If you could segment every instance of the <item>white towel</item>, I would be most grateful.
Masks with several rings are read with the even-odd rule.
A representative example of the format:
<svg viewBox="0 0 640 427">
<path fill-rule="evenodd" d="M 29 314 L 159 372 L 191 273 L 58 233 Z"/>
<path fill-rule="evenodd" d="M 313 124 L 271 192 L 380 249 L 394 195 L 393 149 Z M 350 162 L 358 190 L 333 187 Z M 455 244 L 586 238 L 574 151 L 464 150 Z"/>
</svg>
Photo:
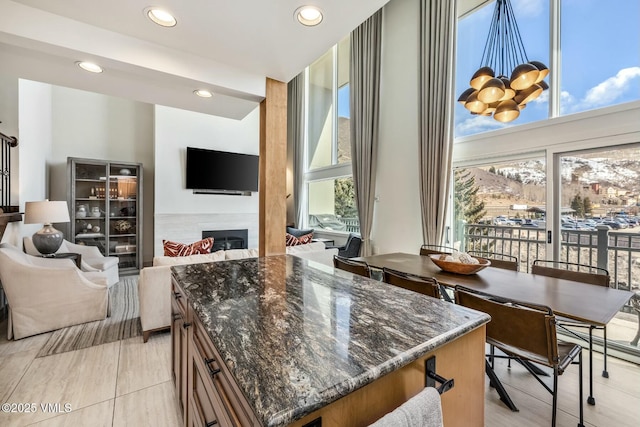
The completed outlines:
<svg viewBox="0 0 640 427">
<path fill-rule="evenodd" d="M 441 404 L 440 395 L 436 389 L 432 387 L 427 387 L 415 396 L 410 399 L 399 407 L 386 415 L 374 423 L 369 427 L 443 427 L 442 411 Z"/>
</svg>

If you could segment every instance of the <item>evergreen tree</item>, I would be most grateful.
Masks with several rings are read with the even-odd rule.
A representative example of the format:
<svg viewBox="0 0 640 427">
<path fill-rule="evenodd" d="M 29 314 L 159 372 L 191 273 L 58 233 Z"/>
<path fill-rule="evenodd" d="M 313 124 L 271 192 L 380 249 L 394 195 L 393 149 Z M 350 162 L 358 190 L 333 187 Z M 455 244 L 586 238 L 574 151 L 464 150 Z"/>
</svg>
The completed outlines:
<svg viewBox="0 0 640 427">
<path fill-rule="evenodd" d="M 464 169 L 458 169 L 454 171 L 454 212 L 456 223 L 464 220 L 469 224 L 477 224 L 486 214 L 484 202 L 480 201 L 477 195 L 479 189 L 475 183 L 475 179 L 471 174 L 471 172 Z"/>
<path fill-rule="evenodd" d="M 593 207 L 589 197 L 585 197 L 583 200 L 583 209 L 585 216 L 588 214 L 592 214 Z"/>
<path fill-rule="evenodd" d="M 355 204 L 355 190 L 353 180 L 350 176 L 349 178 L 340 178 L 335 180 L 334 188 L 335 200 L 335 214 L 344 218 L 350 218 L 357 217 L 357 210 Z"/>
<path fill-rule="evenodd" d="M 488 173 L 496 174 L 496 168 L 493 166 L 491 166 L 488 171 L 490 172 Z"/>
<path fill-rule="evenodd" d="M 580 194 L 576 194 L 572 200 L 571 203 L 571 207 L 575 212 L 576 217 L 584 217 L 584 204 L 582 198 Z"/>
</svg>

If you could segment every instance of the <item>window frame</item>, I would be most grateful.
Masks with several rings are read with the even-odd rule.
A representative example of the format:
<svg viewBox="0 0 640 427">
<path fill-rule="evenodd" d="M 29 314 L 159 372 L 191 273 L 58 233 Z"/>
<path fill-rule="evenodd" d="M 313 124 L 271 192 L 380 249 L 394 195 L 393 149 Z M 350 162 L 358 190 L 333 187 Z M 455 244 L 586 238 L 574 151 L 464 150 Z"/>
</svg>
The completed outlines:
<svg viewBox="0 0 640 427">
<path fill-rule="evenodd" d="M 303 228 L 309 228 L 309 184 L 314 182 L 344 178 L 353 178 L 352 162 L 338 164 L 338 92 L 340 88 L 338 80 L 338 45 L 345 40 L 343 39 L 331 47 L 332 53 L 333 80 L 332 95 L 333 108 L 332 127 L 331 133 L 332 137 L 331 145 L 332 149 L 332 165 L 311 169 L 309 162 L 309 131 L 310 82 L 309 75 L 311 65 L 305 68 L 305 89 L 304 98 L 305 112 L 304 116 L 303 163 L 303 186 L 302 190 L 303 194 L 302 202 Z M 349 232 L 332 230 L 318 229 L 320 233 L 340 236 L 349 234 Z M 349 80 L 344 84 L 350 84 Z M 344 38 L 349 38 L 349 35 Z"/>
</svg>

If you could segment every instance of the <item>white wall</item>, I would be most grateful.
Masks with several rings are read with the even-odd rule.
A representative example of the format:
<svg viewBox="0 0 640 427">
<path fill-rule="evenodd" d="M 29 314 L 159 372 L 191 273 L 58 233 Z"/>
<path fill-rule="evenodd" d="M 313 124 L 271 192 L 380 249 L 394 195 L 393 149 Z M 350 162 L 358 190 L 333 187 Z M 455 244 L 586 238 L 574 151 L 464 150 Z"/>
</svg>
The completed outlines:
<svg viewBox="0 0 640 427">
<path fill-rule="evenodd" d="M 552 152 L 558 152 L 640 142 L 640 101 L 556 118 L 467 137 L 458 139 L 454 146 L 454 163 L 461 164 L 468 162 L 488 161 L 502 156 L 520 155 L 524 153 L 545 150 Z"/>
<path fill-rule="evenodd" d="M 153 255 L 153 247 L 154 161 L 153 157 L 154 117 L 153 105 L 74 89 L 52 86 L 52 96 L 50 106 L 52 117 L 51 133 L 52 143 L 51 155 L 47 159 L 50 195 L 51 200 L 67 200 L 68 179 L 67 170 L 67 158 L 71 157 L 141 163 L 143 167 L 143 262 L 150 263 Z"/>
<path fill-rule="evenodd" d="M 378 163 L 376 194 L 379 199 L 376 203 L 372 233 L 373 249 L 375 253 L 400 251 L 416 253 L 423 242 L 420 211 L 418 156 L 418 76 L 419 4 L 418 0 L 396 1 L 388 2 L 384 9 L 383 20 L 383 39 L 381 72 L 380 115 Z"/>
<path fill-rule="evenodd" d="M 155 184 L 158 191 L 154 208 L 155 212 L 155 255 L 162 255 L 162 239 L 189 243 L 201 239 L 201 230 L 242 229 L 249 229 L 249 247 L 257 248 L 258 244 L 258 192 L 248 196 L 194 194 L 192 190 L 186 190 L 186 147 L 192 147 L 259 155 L 259 107 L 240 121 L 161 106 L 155 106 L 155 148 L 154 155 L 156 167 Z"/>
<path fill-rule="evenodd" d="M 17 176 L 19 209 L 23 213 L 26 201 L 39 201 L 50 197 L 48 189 L 48 179 L 46 171 L 46 162 L 51 153 L 52 140 L 51 135 L 51 85 L 25 80 L 18 81 L 19 104 L 17 110 L 19 129 L 19 144 L 17 149 L 19 162 L 17 170 L 12 168 L 13 180 Z M 26 225 L 21 222 L 16 222 L 8 226 L 2 240 L 22 248 L 22 236 L 32 234 L 41 228 L 42 224 Z"/>
</svg>

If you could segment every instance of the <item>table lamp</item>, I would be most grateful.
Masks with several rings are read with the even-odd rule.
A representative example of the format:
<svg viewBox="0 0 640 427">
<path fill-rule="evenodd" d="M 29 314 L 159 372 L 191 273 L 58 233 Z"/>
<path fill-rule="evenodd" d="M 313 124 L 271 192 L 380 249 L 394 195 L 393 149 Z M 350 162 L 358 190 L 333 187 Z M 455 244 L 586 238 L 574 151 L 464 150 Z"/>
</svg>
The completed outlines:
<svg viewBox="0 0 640 427">
<path fill-rule="evenodd" d="M 66 201 L 52 201 L 46 200 L 35 202 L 26 202 L 25 207 L 25 224 L 45 224 L 42 229 L 33 234 L 32 239 L 34 245 L 39 252 L 44 255 L 50 255 L 55 253 L 60 247 L 63 241 L 63 233 L 52 226 L 52 223 L 70 222 L 70 218 Z"/>
</svg>

